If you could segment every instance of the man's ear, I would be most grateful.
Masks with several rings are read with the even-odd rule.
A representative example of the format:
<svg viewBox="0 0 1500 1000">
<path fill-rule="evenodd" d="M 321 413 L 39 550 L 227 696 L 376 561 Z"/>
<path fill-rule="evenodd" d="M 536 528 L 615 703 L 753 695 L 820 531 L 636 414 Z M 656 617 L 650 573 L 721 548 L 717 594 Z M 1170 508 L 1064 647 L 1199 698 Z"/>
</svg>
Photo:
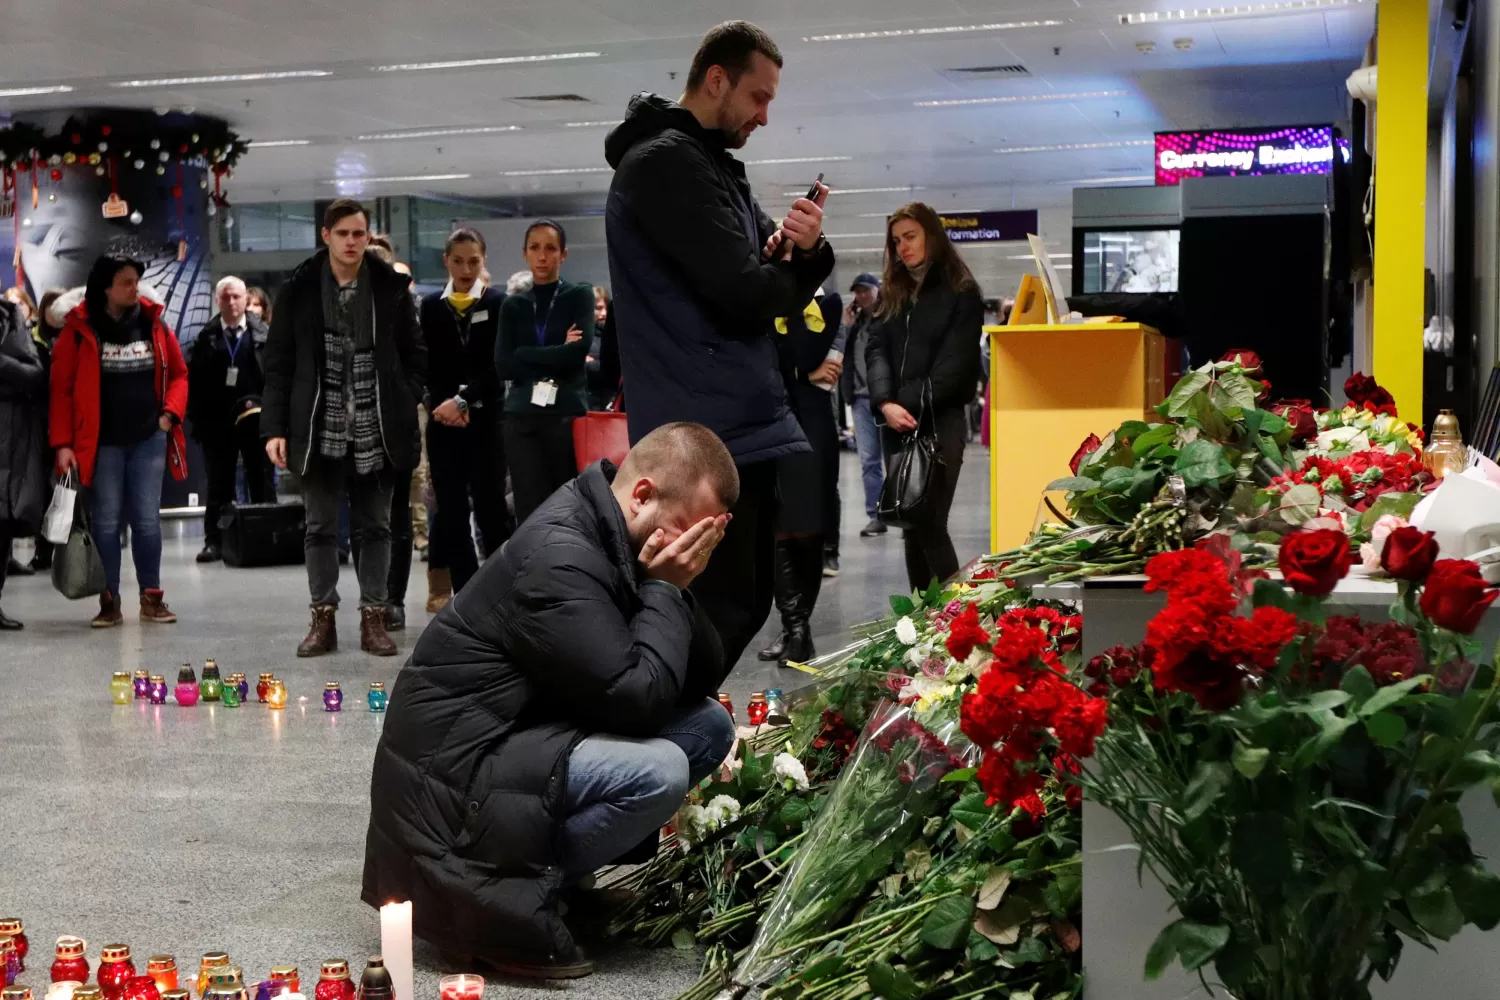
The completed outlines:
<svg viewBox="0 0 1500 1000">
<path fill-rule="evenodd" d="M 632 499 L 642 506 L 657 499 L 657 487 L 649 477 L 641 477 L 634 485 L 631 492 Z"/>
</svg>

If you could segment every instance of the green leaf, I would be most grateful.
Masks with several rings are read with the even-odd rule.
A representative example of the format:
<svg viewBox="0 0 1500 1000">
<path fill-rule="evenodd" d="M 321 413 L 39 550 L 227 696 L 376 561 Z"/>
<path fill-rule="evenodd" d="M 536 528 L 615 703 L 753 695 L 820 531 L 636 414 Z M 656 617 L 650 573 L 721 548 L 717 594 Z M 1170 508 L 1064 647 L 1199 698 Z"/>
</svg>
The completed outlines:
<svg viewBox="0 0 1500 1000">
<path fill-rule="evenodd" d="M 1408 731 L 1407 723 L 1403 717 L 1393 712 L 1379 712 L 1366 720 L 1365 727 L 1371 739 L 1378 744 L 1385 747 L 1394 747 L 1401 743 Z"/>
<path fill-rule="evenodd" d="M 1229 941 L 1230 927 L 1222 924 L 1207 925 L 1180 919 L 1164 928 L 1148 950 L 1145 966 L 1145 979 L 1156 980 L 1176 956 L 1184 969 L 1190 972 L 1195 971 L 1211 960 Z"/>
<path fill-rule="evenodd" d="M 1452 880 L 1452 888 L 1457 905 L 1468 921 L 1484 931 L 1490 931 L 1500 924 L 1500 877 L 1477 864 L 1463 867 L 1456 871 Z"/>
<path fill-rule="evenodd" d="M 1178 428 L 1173 424 L 1158 424 L 1134 439 L 1132 446 L 1133 454 L 1138 458 L 1148 455 L 1157 449 L 1174 441 Z"/>
<path fill-rule="evenodd" d="M 978 831 L 994 811 L 995 807 L 986 804 L 987 796 L 984 792 L 975 792 L 964 795 L 950 810 L 951 817 L 972 831 Z"/>
<path fill-rule="evenodd" d="M 1236 408 L 1243 410 L 1253 409 L 1256 403 L 1257 389 L 1245 376 L 1237 374 L 1226 374 L 1220 376 L 1214 383 L 1210 393 L 1210 399 L 1221 411 Z"/>
<path fill-rule="evenodd" d="M 1362 666 L 1355 666 L 1346 673 L 1341 683 L 1341 689 L 1349 693 L 1356 708 L 1360 706 L 1376 693 L 1377 689 L 1372 677 L 1366 668 Z"/>
<path fill-rule="evenodd" d="M 1285 587 L 1280 583 L 1267 579 L 1256 579 L 1252 596 L 1252 603 L 1254 607 L 1273 607 L 1287 609 L 1290 597 Z"/>
<path fill-rule="evenodd" d="M 1368 534 L 1382 516 L 1393 515 L 1403 518 L 1408 518 L 1421 498 L 1421 493 L 1386 493 L 1376 499 L 1367 510 L 1362 513 L 1359 523 L 1359 532 Z"/>
<path fill-rule="evenodd" d="M 1223 447 L 1207 439 L 1200 438 L 1185 446 L 1179 455 L 1176 468 L 1177 473 L 1182 476 L 1186 488 L 1193 489 L 1205 486 L 1214 486 L 1226 478 L 1234 475 L 1235 470 L 1225 457 Z"/>
<path fill-rule="evenodd" d="M 904 595 L 894 595 L 889 598 L 891 608 L 894 613 L 899 616 L 904 616 L 912 614 L 916 607 L 915 603 L 911 597 Z"/>
<path fill-rule="evenodd" d="M 1283 464 L 1284 458 L 1281 448 L 1273 438 L 1264 434 L 1255 434 L 1254 440 L 1257 447 L 1267 459 L 1279 466 Z"/>
<path fill-rule="evenodd" d="M 1115 433 L 1117 438 L 1123 440 L 1135 440 L 1142 434 L 1146 433 L 1152 426 L 1143 421 L 1130 420 L 1124 422 L 1117 428 Z"/>
<path fill-rule="evenodd" d="M 814 962 L 801 972 L 799 978 L 803 983 L 811 984 L 834 978 L 843 971 L 846 963 L 844 956 L 840 954 L 833 954 L 824 957 Z"/>
<path fill-rule="evenodd" d="M 1261 433 L 1274 437 L 1289 429 L 1290 425 L 1286 418 L 1278 414 L 1264 410 L 1256 410 L 1260 417 L 1258 421 L 1258 428 Z"/>
<path fill-rule="evenodd" d="M 894 969 L 888 962 L 877 960 L 870 963 L 866 970 L 868 982 L 872 992 L 888 1000 L 915 1000 L 922 995 L 923 990 L 906 971 Z"/>
<path fill-rule="evenodd" d="M 1421 674 L 1380 689 L 1358 708 L 1358 716 L 1366 718 L 1395 705 L 1409 692 L 1431 680 L 1430 675 Z"/>
<path fill-rule="evenodd" d="M 1097 488 L 1101 485 L 1099 481 L 1090 478 L 1078 476 L 1071 476 L 1055 480 L 1047 485 L 1044 489 L 1051 491 L 1085 492 Z"/>
<path fill-rule="evenodd" d="M 1200 761 L 1183 795 L 1183 816 L 1190 821 L 1206 812 L 1222 795 L 1232 779 L 1230 767 L 1221 761 Z"/>
<path fill-rule="evenodd" d="M 1184 417 L 1192 410 L 1192 398 L 1210 385 L 1212 378 L 1208 372 L 1193 371 L 1184 375 L 1174 387 L 1164 403 L 1165 415 L 1173 417 Z"/>
<path fill-rule="evenodd" d="M 971 932 L 968 944 L 967 955 L 971 962 L 982 963 L 993 961 L 1000 953 L 997 946 L 986 938 L 976 932 Z"/>
<path fill-rule="evenodd" d="M 1020 942 L 1015 949 L 1008 953 L 1007 957 L 1017 967 L 1028 964 L 1044 962 L 1050 957 L 1050 951 L 1045 943 L 1037 937 L 1030 937 Z"/>
<path fill-rule="evenodd" d="M 939 902 L 923 922 L 919 936 L 922 941 L 939 950 L 950 950 L 958 948 L 967 940 L 975 915 L 975 900 L 971 897 L 950 897 Z"/>
<path fill-rule="evenodd" d="M 1413 918 L 1426 932 L 1447 941 L 1462 929 L 1465 919 L 1456 902 L 1453 891 L 1440 881 L 1430 880 L 1407 894 L 1406 901 Z"/>
<path fill-rule="evenodd" d="M 1490 752 L 1483 750 L 1472 750 L 1454 765 L 1450 782 L 1452 787 L 1462 789 L 1479 783 L 1492 781 L 1500 777 L 1500 759 Z"/>
<path fill-rule="evenodd" d="M 972 779 L 977 772 L 977 768 L 966 768 L 949 772 L 940 779 L 940 783 L 962 782 L 966 782 Z"/>
<path fill-rule="evenodd" d="M 1226 987 L 1232 990 L 1238 990 L 1249 978 L 1255 967 L 1255 949 L 1232 939 L 1219 953 L 1215 959 L 1215 970 Z"/>
<path fill-rule="evenodd" d="M 786 801 L 780 810 L 779 817 L 780 822 L 791 827 L 799 827 L 809 819 L 811 814 L 811 807 L 806 800 L 799 798 L 791 798 Z"/>
<path fill-rule="evenodd" d="M 1317 486 L 1310 484 L 1300 484 L 1290 488 L 1281 498 L 1279 508 L 1282 518 L 1290 524 L 1295 526 L 1304 524 L 1316 517 L 1322 505 L 1323 498 Z"/>
<path fill-rule="evenodd" d="M 1261 774 L 1270 758 L 1270 749 L 1263 747 L 1252 747 L 1240 743 L 1236 743 L 1232 754 L 1233 766 L 1241 774 L 1248 779 L 1254 780 Z"/>
<path fill-rule="evenodd" d="M 671 935 L 671 943 L 675 949 L 684 951 L 693 950 L 696 946 L 696 939 L 692 931 L 686 928 L 680 927 Z"/>
<path fill-rule="evenodd" d="M 1310 714 L 1327 711 L 1343 705 L 1351 700 L 1351 696 L 1348 692 L 1341 690 L 1327 690 L 1317 692 L 1307 697 L 1291 702 L 1286 709 L 1293 714 Z"/>
</svg>

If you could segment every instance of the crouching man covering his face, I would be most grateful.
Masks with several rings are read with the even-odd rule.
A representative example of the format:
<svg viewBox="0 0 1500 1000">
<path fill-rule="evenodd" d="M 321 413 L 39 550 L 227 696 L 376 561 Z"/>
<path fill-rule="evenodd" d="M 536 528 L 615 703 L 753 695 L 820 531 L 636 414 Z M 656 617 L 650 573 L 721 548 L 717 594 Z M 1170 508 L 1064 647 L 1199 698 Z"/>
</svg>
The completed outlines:
<svg viewBox="0 0 1500 1000">
<path fill-rule="evenodd" d="M 472 956 L 513 975 L 572 978 L 592 971 L 560 914 L 567 889 L 656 836 L 692 787 L 720 764 L 733 742 L 733 721 L 713 697 L 727 671 L 718 636 L 687 590 L 720 541 L 740 487 L 728 449 L 710 430 L 693 423 L 670 423 L 639 440 L 620 468 L 597 462 L 551 496 L 425 630 L 395 684 L 374 764 L 362 898 L 371 905 L 412 900 L 416 934 L 456 954 Z"/>
</svg>

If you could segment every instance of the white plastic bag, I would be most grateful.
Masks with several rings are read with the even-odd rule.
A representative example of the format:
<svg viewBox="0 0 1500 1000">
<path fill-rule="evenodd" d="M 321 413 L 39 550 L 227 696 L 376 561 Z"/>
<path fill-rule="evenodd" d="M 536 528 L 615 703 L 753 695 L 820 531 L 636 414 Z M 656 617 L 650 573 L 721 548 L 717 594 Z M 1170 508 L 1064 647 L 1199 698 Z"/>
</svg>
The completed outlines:
<svg viewBox="0 0 1500 1000">
<path fill-rule="evenodd" d="M 68 541 L 73 528 L 78 489 L 75 470 L 69 469 L 64 478 L 55 485 L 52 498 L 45 515 L 42 532 L 46 540 L 56 545 L 65 545 Z"/>
</svg>

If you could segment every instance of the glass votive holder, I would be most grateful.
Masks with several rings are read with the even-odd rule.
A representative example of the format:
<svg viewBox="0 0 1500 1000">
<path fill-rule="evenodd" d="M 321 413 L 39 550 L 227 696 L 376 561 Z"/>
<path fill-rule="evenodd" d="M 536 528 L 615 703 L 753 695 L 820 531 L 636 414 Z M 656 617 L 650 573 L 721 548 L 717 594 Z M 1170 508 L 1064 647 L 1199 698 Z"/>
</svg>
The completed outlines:
<svg viewBox="0 0 1500 1000">
<path fill-rule="evenodd" d="M 147 688 L 149 676 L 148 672 L 144 670 L 136 670 L 133 676 L 133 686 L 134 698 L 138 700 L 144 700 L 147 696 Z"/>
<path fill-rule="evenodd" d="M 148 697 L 151 704 L 156 705 L 165 704 L 168 694 L 168 687 L 163 675 L 151 675 L 148 684 Z"/>
<path fill-rule="evenodd" d="M 288 693 L 284 682 L 278 679 L 273 679 L 270 683 L 267 700 L 269 707 L 273 709 L 284 709 L 288 701 Z"/>
<path fill-rule="evenodd" d="M 223 705 L 227 708 L 236 708 L 240 706 L 242 702 L 241 696 L 238 687 L 232 683 L 224 683 L 221 688 L 220 693 L 220 699 Z"/>
<path fill-rule="evenodd" d="M 340 682 L 330 681 L 325 684 L 323 696 L 323 701 L 326 712 L 336 713 L 341 711 L 343 697 Z"/>
<path fill-rule="evenodd" d="M 485 984 L 483 977 L 466 973 L 464 974 L 452 974 L 441 977 L 439 985 L 441 1000 L 482 1000 Z"/>
<path fill-rule="evenodd" d="M 113 703 L 117 705 L 125 705 L 130 703 L 132 699 L 132 685 L 130 673 L 125 672 L 113 672 L 110 684 L 110 692 Z"/>
<path fill-rule="evenodd" d="M 382 713 L 386 711 L 388 704 L 388 695 L 384 683 L 376 681 L 371 683 L 367 699 L 369 711 L 373 713 Z"/>
</svg>

